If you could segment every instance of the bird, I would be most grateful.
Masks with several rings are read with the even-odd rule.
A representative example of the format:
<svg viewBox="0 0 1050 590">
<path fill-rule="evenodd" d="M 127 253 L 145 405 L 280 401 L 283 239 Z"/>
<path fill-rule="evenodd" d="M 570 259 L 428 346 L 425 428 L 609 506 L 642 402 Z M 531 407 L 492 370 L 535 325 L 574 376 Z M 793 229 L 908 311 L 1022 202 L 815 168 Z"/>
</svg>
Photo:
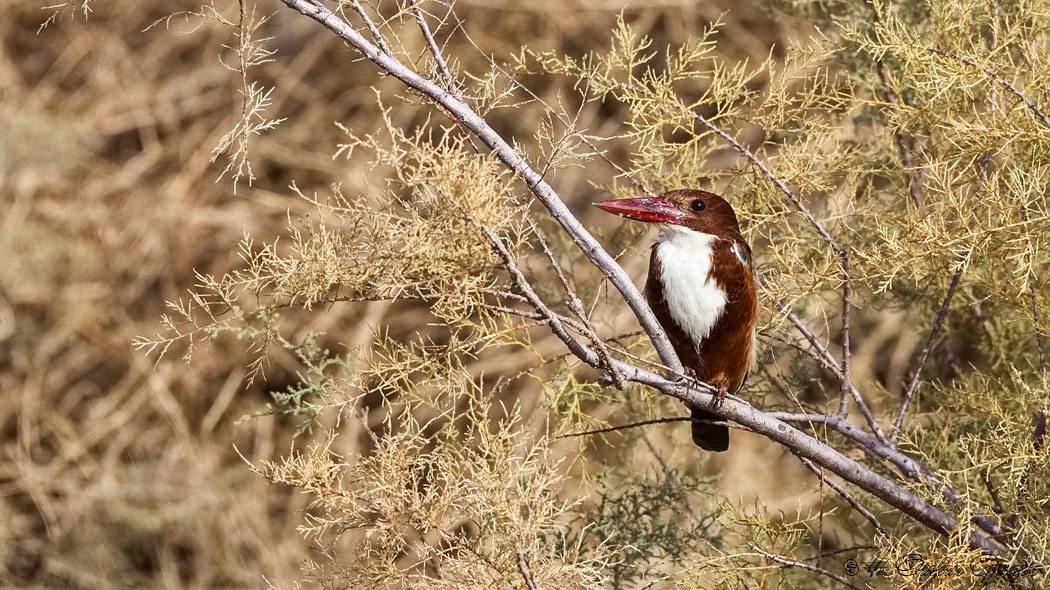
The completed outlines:
<svg viewBox="0 0 1050 590">
<path fill-rule="evenodd" d="M 593 204 L 603 210 L 632 220 L 662 224 L 662 236 L 652 246 L 644 294 L 656 318 L 664 329 L 688 376 L 715 387 L 718 393 L 713 403 L 718 403 L 729 393 L 738 394 L 748 377 L 755 346 L 755 328 L 759 310 L 751 249 L 741 233 L 739 223 L 731 204 L 719 195 L 699 189 L 677 189 L 655 196 L 600 201 Z M 729 430 L 722 419 L 699 406 L 692 406 L 692 439 L 697 446 L 707 451 L 727 451 L 729 444 Z"/>
</svg>

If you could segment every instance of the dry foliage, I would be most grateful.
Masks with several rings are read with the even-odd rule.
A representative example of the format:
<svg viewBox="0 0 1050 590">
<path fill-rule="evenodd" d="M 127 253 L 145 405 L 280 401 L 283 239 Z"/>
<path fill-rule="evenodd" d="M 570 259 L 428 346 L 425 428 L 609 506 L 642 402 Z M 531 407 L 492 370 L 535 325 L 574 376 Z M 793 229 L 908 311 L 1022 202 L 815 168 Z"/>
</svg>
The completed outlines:
<svg viewBox="0 0 1050 590">
<path fill-rule="evenodd" d="M 1050 139 L 1047 10 L 1040 2 L 777 3 L 759 8 L 727 3 L 725 13 L 675 2 L 624 11 L 607 4 L 428 2 L 327 2 L 382 51 L 464 100 L 539 170 L 634 277 L 641 276 L 652 234 L 585 211 L 592 197 L 695 185 L 728 195 L 754 247 L 763 289 L 758 362 L 743 396 L 761 410 L 833 415 L 852 404 L 849 420 L 940 477 L 912 477 L 865 445 L 819 423 L 798 425 L 965 524 L 945 537 L 764 438 L 737 432 L 728 457 L 705 457 L 688 445 L 685 426 L 670 424 L 564 439 L 566 433 L 681 413 L 677 402 L 608 370 L 614 359 L 658 370 L 660 365 L 626 305 L 521 182 L 461 121 L 366 61 L 320 25 L 275 1 L 156 7 L 112 0 L 38 7 L 6 6 L 4 63 L 0 64 L 4 217 L 0 251 L 15 262 L 0 275 L 0 388 L 16 393 L 0 409 L 6 451 L 0 457 L 5 572 L 18 585 L 229 587 L 548 588 L 655 587 L 972 587 L 988 582 L 966 569 L 984 556 L 970 546 L 970 519 L 993 538 L 1005 564 L 1048 564 L 1050 460 L 1044 438 L 1050 395 L 1046 348 Z M 846 577 L 844 559 L 897 561 L 915 553 L 966 575 Z M 561 328 L 594 350 L 601 361 L 588 366 L 551 334 Z M 771 33 L 747 31 L 749 17 L 767 24 Z M 1015 581 L 1037 586 L 1042 570 Z"/>
</svg>

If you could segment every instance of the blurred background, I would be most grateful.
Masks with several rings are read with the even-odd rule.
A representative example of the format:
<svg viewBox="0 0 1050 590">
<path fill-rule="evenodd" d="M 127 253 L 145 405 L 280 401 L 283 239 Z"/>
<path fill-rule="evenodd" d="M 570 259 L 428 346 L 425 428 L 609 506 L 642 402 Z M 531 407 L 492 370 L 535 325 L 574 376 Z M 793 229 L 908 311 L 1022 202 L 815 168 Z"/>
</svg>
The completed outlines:
<svg viewBox="0 0 1050 590">
<path fill-rule="evenodd" d="M 237 39 L 231 27 L 178 14 L 200 6 L 192 1 L 99 0 L 48 8 L 49 2 L 0 0 L 0 478 L 0 582 L 15 588 L 251 588 L 293 582 L 315 550 L 298 531 L 307 498 L 254 475 L 238 453 L 255 463 L 276 458 L 292 445 L 297 420 L 263 415 L 270 393 L 294 381 L 295 361 L 277 354 L 265 380 L 246 386 L 246 368 L 252 357 L 233 339 L 219 339 L 187 365 L 175 354 L 157 361 L 132 348 L 133 338 L 158 332 L 166 301 L 176 301 L 196 284 L 195 272 L 220 275 L 238 266 L 237 246 L 245 232 L 268 240 L 284 234 L 287 219 L 310 215 L 309 206 L 287 189 L 293 181 L 307 193 L 339 182 L 347 194 L 369 190 L 367 163 L 331 158 L 337 144 L 346 138 L 335 122 L 365 133 L 374 129 L 379 112 L 372 86 L 386 93 L 401 92 L 399 81 L 384 77 L 311 22 L 274 1 L 258 1 L 258 15 L 274 14 L 263 30 L 276 54 L 252 73 L 262 85 L 277 87 L 269 113 L 286 121 L 252 142 L 253 183 L 233 186 L 211 152 L 241 115 L 240 76 L 223 65 Z M 576 55 L 607 48 L 618 14 L 654 39 L 656 47 L 682 44 L 719 19 L 718 50 L 728 62 L 761 61 L 812 29 L 756 0 L 536 0 L 457 0 L 455 7 L 466 33 L 451 36 L 447 50 L 463 71 L 485 71 L 484 53 L 506 61 L 524 45 Z M 414 333 L 424 313 L 411 304 L 369 303 L 335 305 L 321 313 L 285 317 L 288 333 L 322 332 L 343 347 L 368 347 L 373 327 L 388 324 L 394 336 Z M 776 492 L 762 498 L 772 508 L 793 510 L 814 481 L 801 473 L 754 469 L 756 454 L 780 456 L 775 446 L 735 434 L 732 458 L 720 457 L 706 468 L 721 473 L 719 491 L 732 498 L 748 499 L 759 486 Z M 585 169 L 560 170 L 552 181 L 589 226 L 612 229 L 621 222 L 587 206 L 599 196 L 591 183 L 608 184 L 615 171 L 600 162 Z M 529 151 L 543 108 L 527 104 L 512 116 L 502 109 L 492 122 Z M 580 126 L 605 136 L 618 134 L 624 114 L 607 105 L 584 108 Z M 549 104 L 578 101 L 569 81 L 533 75 L 524 82 Z M 395 116 L 407 126 L 434 114 L 432 108 L 397 105 Z M 624 260 L 633 277 L 642 277 L 646 260 L 638 255 Z M 534 382 L 522 379 L 513 395 L 538 396 Z M 219 2 L 215 11 L 235 20 L 237 2 Z M 854 358 L 855 376 L 866 370 L 862 350 Z M 608 419 L 617 408 L 590 408 Z M 595 456 L 613 462 L 615 448 Z"/>
</svg>

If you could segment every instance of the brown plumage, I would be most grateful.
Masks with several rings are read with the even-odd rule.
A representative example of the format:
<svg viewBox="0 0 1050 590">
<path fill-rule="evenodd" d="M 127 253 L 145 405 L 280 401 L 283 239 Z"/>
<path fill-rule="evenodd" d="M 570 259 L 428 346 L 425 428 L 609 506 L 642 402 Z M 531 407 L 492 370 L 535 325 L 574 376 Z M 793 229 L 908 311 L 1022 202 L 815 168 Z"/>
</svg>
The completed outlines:
<svg viewBox="0 0 1050 590">
<path fill-rule="evenodd" d="M 633 219 L 664 224 L 665 234 L 652 248 L 645 295 L 685 367 L 697 379 L 718 388 L 720 394 L 735 393 L 744 385 L 751 362 L 758 308 L 750 248 L 741 234 L 735 214 L 727 201 L 715 194 L 701 190 L 683 189 L 668 192 L 656 197 L 607 201 L 595 204 L 606 210 Z M 728 427 L 706 422 L 693 422 L 693 442 L 705 450 L 724 451 L 729 447 Z M 716 416 L 698 407 L 692 407 L 692 417 L 698 420 L 719 420 Z"/>
</svg>

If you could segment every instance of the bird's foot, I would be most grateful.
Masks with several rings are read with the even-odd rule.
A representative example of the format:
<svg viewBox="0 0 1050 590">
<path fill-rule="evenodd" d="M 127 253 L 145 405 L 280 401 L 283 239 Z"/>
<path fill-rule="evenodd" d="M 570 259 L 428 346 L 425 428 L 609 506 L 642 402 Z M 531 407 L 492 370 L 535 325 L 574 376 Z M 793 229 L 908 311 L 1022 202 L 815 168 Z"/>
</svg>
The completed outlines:
<svg viewBox="0 0 1050 590">
<path fill-rule="evenodd" d="M 716 394 L 713 399 L 713 403 L 715 407 L 722 405 L 728 394 L 728 387 L 724 384 L 719 384 L 717 388 Z"/>
<path fill-rule="evenodd" d="M 693 369 L 685 366 L 683 371 L 684 375 L 678 376 L 675 380 L 676 383 L 689 385 L 691 381 L 692 382 L 697 382 L 696 373 Z"/>
</svg>

